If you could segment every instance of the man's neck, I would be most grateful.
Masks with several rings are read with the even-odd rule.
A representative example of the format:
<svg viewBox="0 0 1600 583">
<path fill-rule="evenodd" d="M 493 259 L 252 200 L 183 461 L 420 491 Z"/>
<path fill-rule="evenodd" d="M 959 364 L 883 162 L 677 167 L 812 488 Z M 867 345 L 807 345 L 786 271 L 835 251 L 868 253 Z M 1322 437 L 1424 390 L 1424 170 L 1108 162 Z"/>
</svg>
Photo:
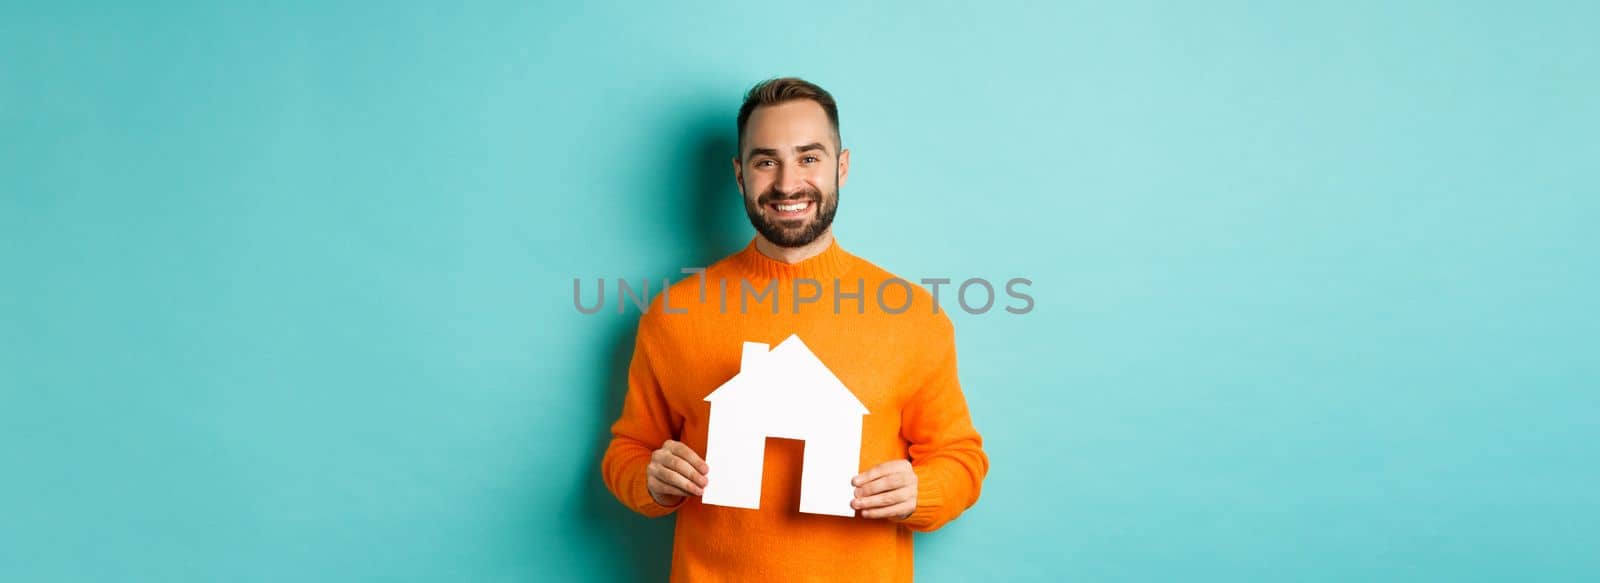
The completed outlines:
<svg viewBox="0 0 1600 583">
<path fill-rule="evenodd" d="M 782 247 L 775 244 L 758 234 L 755 245 L 758 251 L 767 257 L 788 264 L 795 264 L 820 254 L 828 248 L 834 240 L 830 228 L 811 242 L 801 247 Z"/>
</svg>

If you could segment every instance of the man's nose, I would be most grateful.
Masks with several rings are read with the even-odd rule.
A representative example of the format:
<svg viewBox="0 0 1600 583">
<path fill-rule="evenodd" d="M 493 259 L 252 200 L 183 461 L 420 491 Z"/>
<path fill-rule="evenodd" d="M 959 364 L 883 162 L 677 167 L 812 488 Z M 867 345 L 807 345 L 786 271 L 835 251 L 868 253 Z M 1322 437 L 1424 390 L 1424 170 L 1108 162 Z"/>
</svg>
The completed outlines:
<svg viewBox="0 0 1600 583">
<path fill-rule="evenodd" d="M 799 195 L 804 192 L 804 188 L 805 184 L 800 172 L 789 170 L 780 170 L 776 185 L 780 195 L 784 198 L 791 198 Z"/>
</svg>

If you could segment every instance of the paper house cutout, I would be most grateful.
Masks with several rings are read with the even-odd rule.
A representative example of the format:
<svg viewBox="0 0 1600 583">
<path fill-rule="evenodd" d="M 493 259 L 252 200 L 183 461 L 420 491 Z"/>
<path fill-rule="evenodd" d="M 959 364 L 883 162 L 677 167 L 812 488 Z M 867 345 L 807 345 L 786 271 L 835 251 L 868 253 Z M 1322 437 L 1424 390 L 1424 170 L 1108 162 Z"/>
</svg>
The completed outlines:
<svg viewBox="0 0 1600 583">
<path fill-rule="evenodd" d="M 744 342 L 739 373 L 704 398 L 712 403 L 705 460 L 712 469 L 701 500 L 706 504 L 752 509 L 759 508 L 765 444 L 768 436 L 805 441 L 801 485 L 800 512 L 853 517 L 854 488 L 849 481 L 859 472 L 863 416 L 870 412 L 796 335 L 791 335 L 769 351 L 767 343 Z"/>
</svg>

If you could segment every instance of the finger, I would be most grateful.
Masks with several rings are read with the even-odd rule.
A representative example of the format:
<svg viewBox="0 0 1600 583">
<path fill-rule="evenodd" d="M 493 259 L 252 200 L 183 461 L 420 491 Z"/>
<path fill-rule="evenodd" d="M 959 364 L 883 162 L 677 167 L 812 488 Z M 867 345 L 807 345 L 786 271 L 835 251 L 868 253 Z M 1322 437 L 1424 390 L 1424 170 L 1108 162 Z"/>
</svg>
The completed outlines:
<svg viewBox="0 0 1600 583">
<path fill-rule="evenodd" d="M 664 448 L 652 453 L 652 461 L 657 464 L 682 475 L 702 486 L 707 484 L 707 478 L 687 461 Z"/>
<path fill-rule="evenodd" d="M 857 475 L 852 480 L 852 485 L 859 486 L 872 481 L 881 477 L 898 471 L 904 469 L 910 469 L 910 463 L 905 460 L 892 460 L 877 465 L 867 471 Z"/>
<path fill-rule="evenodd" d="M 703 486 L 707 484 L 707 479 L 686 460 L 663 450 L 658 456 L 653 456 L 656 464 L 690 479 L 698 485 Z"/>
<path fill-rule="evenodd" d="M 668 440 L 663 447 L 677 456 L 686 460 L 691 464 L 702 474 L 707 474 L 709 471 L 709 467 L 699 455 L 691 448 L 688 445 L 678 441 Z"/>
<path fill-rule="evenodd" d="M 684 497 L 691 495 L 690 493 L 679 488 L 663 482 L 650 474 L 647 478 L 647 486 L 658 495 L 664 495 Z"/>
<path fill-rule="evenodd" d="M 851 482 L 853 486 L 861 486 L 882 476 L 881 466 L 877 466 L 853 477 Z"/>
<path fill-rule="evenodd" d="M 909 502 L 905 502 L 888 507 L 866 510 L 861 513 L 862 518 L 891 518 L 898 519 L 906 516 L 914 511 L 915 507 L 914 503 Z"/>
<path fill-rule="evenodd" d="M 685 476 L 675 471 L 653 462 L 649 467 L 650 471 L 649 475 L 654 477 L 661 482 L 697 496 L 703 495 L 703 489 Z"/>
<path fill-rule="evenodd" d="M 853 501 L 853 506 L 857 509 L 871 509 L 892 506 L 906 502 L 910 500 L 914 492 L 908 489 L 900 489 L 872 496 L 858 498 Z"/>
<path fill-rule="evenodd" d="M 684 496 L 692 495 L 691 494 L 675 486 L 665 483 L 652 474 L 647 477 L 647 484 L 649 488 L 661 495 Z"/>
<path fill-rule="evenodd" d="M 855 496 L 858 498 L 886 492 L 908 486 L 909 482 L 905 473 L 896 473 L 894 474 L 889 474 L 868 482 L 860 486 L 855 489 Z"/>
</svg>

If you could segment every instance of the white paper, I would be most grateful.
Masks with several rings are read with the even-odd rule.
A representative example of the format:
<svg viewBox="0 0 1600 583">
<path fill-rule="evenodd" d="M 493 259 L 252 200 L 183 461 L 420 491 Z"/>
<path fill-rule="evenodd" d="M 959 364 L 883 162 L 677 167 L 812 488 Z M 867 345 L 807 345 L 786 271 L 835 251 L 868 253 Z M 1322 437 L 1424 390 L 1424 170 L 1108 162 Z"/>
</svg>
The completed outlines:
<svg viewBox="0 0 1600 583">
<path fill-rule="evenodd" d="M 800 512 L 854 517 L 852 477 L 858 474 L 863 417 L 869 411 L 796 335 L 791 335 L 769 351 L 767 343 L 743 342 L 740 372 L 704 399 L 712 403 L 705 462 L 713 469 L 701 500 L 706 504 L 752 509 L 759 508 L 765 444 L 768 437 L 805 440 L 801 485 Z"/>
</svg>

